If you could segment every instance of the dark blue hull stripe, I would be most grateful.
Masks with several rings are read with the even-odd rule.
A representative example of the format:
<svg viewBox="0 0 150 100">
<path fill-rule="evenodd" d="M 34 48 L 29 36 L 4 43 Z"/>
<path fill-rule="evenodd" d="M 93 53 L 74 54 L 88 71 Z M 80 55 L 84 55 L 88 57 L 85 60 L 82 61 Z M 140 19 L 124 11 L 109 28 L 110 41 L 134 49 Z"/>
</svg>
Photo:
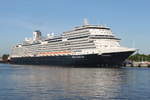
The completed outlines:
<svg viewBox="0 0 150 100">
<path fill-rule="evenodd" d="M 71 56 L 73 55 L 59 56 L 50 56 L 34 57 L 27 57 L 15 58 L 11 58 L 11 63 L 18 64 L 29 64 L 33 65 L 31 64 L 40 65 L 55 65 L 68 66 L 66 65 L 73 66 L 111 66 L 118 65 L 122 64 L 124 60 L 130 56 L 133 52 L 134 51 L 129 51 L 131 52 L 122 52 L 112 53 L 108 53 L 100 55 L 94 54 L 84 55 L 76 56 L 78 55 Z"/>
</svg>

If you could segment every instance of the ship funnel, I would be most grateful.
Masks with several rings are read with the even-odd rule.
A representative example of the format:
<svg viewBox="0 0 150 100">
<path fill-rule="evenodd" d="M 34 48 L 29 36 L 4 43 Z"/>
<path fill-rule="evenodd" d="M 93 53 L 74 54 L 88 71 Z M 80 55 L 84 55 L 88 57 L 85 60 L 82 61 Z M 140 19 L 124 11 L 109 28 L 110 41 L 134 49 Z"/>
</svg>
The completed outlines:
<svg viewBox="0 0 150 100">
<path fill-rule="evenodd" d="M 37 30 L 33 32 L 33 40 L 36 41 L 41 39 L 42 35 L 40 31 L 38 30 Z"/>
<path fill-rule="evenodd" d="M 85 25 L 89 25 L 87 18 L 84 18 L 84 20 L 83 24 Z"/>
</svg>

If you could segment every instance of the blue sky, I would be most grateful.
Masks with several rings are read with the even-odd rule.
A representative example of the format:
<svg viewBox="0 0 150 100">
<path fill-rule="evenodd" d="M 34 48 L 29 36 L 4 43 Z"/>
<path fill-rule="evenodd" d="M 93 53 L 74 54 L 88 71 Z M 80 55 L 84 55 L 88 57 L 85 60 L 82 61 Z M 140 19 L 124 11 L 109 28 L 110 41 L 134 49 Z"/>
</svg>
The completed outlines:
<svg viewBox="0 0 150 100">
<path fill-rule="evenodd" d="M 101 24 L 106 25 L 112 28 L 112 30 L 118 37 L 122 39 L 121 44 L 128 47 L 134 47 L 140 49 L 140 52 L 143 53 L 150 54 L 150 4 L 150 0 L 0 0 L 0 56 L 4 53 L 9 53 L 12 46 L 17 43 L 22 41 L 26 37 L 32 37 L 32 32 L 37 29 L 41 30 L 45 36 L 49 32 L 61 33 L 70 29 L 76 26 L 81 25 L 84 18 L 87 18 L 91 24 Z"/>
</svg>

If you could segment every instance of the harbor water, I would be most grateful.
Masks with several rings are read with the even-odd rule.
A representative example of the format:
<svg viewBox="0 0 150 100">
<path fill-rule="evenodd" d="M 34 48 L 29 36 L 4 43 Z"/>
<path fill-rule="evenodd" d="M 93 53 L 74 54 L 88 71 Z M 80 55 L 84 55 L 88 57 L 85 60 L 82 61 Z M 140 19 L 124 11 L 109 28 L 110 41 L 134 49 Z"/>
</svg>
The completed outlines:
<svg viewBox="0 0 150 100">
<path fill-rule="evenodd" d="M 150 100 L 150 68 L 133 68 L 129 67 L 115 68 L 80 68 L 68 67 L 46 66 L 42 66 L 20 65 L 0 64 L 0 100 Z"/>
</svg>

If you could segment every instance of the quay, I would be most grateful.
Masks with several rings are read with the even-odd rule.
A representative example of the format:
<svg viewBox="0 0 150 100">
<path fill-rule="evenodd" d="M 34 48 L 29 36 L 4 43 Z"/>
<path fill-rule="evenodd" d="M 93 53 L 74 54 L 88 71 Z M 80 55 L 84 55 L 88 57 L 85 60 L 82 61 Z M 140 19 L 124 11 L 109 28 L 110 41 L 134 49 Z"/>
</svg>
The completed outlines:
<svg viewBox="0 0 150 100">
<path fill-rule="evenodd" d="M 9 63 L 9 61 L 8 60 L 4 61 L 4 60 L 0 58 L 0 63 Z"/>
<path fill-rule="evenodd" d="M 150 67 L 150 62 L 146 61 L 139 62 L 133 61 L 134 62 L 126 63 L 125 66 L 130 67 Z"/>
</svg>

